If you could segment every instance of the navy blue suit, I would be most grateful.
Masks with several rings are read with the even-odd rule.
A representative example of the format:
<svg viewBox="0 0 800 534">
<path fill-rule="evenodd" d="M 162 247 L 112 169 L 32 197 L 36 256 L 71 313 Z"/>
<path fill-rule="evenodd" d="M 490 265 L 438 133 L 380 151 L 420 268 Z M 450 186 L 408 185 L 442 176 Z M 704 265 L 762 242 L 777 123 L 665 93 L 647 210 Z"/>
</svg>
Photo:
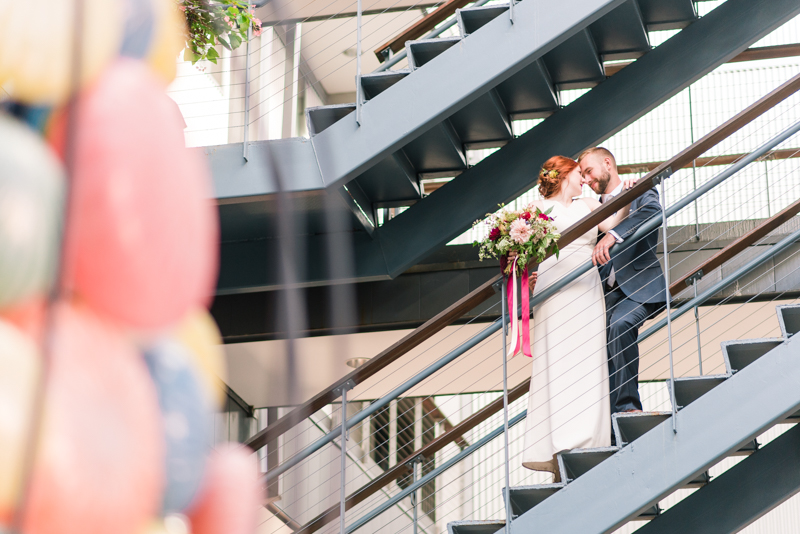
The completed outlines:
<svg viewBox="0 0 800 534">
<path fill-rule="evenodd" d="M 638 393 L 639 350 L 637 341 L 639 329 L 646 319 L 662 310 L 666 301 L 664 275 L 655 253 L 658 240 L 658 229 L 655 229 L 637 242 L 615 253 L 616 246 L 610 250 L 611 261 L 599 269 L 605 293 L 607 321 L 608 362 L 609 368 L 611 413 L 643 408 Z M 624 240 L 629 239 L 641 225 L 660 212 L 659 195 L 654 187 L 632 202 L 629 216 L 613 229 Z M 607 281 L 613 265 L 616 280 L 610 288 Z"/>
</svg>

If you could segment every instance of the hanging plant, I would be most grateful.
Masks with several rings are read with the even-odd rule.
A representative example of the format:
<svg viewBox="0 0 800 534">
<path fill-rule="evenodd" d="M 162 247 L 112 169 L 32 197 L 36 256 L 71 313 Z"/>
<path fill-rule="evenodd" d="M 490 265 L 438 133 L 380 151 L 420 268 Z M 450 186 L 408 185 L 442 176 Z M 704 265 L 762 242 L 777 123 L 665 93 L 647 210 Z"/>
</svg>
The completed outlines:
<svg viewBox="0 0 800 534">
<path fill-rule="evenodd" d="M 230 50 L 235 49 L 248 40 L 248 29 L 252 27 L 254 37 L 262 34 L 262 25 L 260 20 L 255 17 L 255 10 L 253 5 L 237 0 L 221 0 L 214 2 L 207 0 L 178 0 L 179 9 L 185 13 L 188 31 L 185 57 L 191 60 L 193 64 L 204 59 L 216 64 L 219 54 L 216 48 L 217 43 Z"/>
</svg>

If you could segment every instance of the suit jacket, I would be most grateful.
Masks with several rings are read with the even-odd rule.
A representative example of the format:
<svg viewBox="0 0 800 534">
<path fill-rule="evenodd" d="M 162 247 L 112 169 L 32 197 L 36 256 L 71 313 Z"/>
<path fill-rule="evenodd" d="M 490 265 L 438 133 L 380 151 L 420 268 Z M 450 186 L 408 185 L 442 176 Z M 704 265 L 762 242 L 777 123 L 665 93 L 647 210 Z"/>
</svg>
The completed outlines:
<svg viewBox="0 0 800 534">
<path fill-rule="evenodd" d="M 609 275 L 613 264 L 617 283 L 628 298 L 638 303 L 661 303 L 666 301 L 663 271 L 655 253 L 658 240 L 658 229 L 654 229 L 636 243 L 616 252 L 617 246 L 610 249 L 611 261 L 599 269 L 604 289 L 609 290 L 605 281 Z M 661 212 L 658 192 L 654 187 L 633 201 L 630 208 L 630 215 L 613 229 L 624 240 L 630 238 L 642 224 Z"/>
</svg>

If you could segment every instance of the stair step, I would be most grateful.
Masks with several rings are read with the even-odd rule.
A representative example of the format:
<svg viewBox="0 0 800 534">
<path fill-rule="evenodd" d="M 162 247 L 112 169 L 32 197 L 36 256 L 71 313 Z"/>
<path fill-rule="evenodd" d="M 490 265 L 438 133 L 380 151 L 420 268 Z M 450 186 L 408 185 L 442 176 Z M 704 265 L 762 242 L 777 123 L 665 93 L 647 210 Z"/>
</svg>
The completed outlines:
<svg viewBox="0 0 800 534">
<path fill-rule="evenodd" d="M 536 485 L 512 487 L 509 495 L 512 511 L 515 516 L 521 515 L 534 507 L 567 485 L 564 483 Z"/>
<path fill-rule="evenodd" d="M 694 377 L 680 378 L 675 379 L 674 386 L 674 390 L 675 398 L 671 399 L 678 409 L 684 408 L 714 388 L 726 381 L 731 376 L 726 374 L 724 375 L 714 375 Z"/>
<path fill-rule="evenodd" d="M 421 67 L 435 58 L 450 48 L 461 40 L 460 36 L 451 38 L 430 39 L 413 41 L 408 41 L 406 44 L 407 55 L 410 67 L 413 70 Z"/>
<path fill-rule="evenodd" d="M 686 27 L 698 18 L 693 0 L 638 0 L 648 31 L 680 29 Z"/>
<path fill-rule="evenodd" d="M 660 424 L 671 417 L 671 412 L 644 412 L 640 413 L 620 413 L 612 415 L 612 424 L 618 445 L 622 446 L 634 441 Z"/>
<path fill-rule="evenodd" d="M 507 110 L 514 120 L 523 119 L 543 118 L 548 116 L 559 109 L 559 97 L 549 73 L 542 59 L 539 59 L 529 66 L 524 68 L 497 87 L 497 92 L 505 104 Z"/>
<path fill-rule="evenodd" d="M 456 10 L 458 25 L 461 35 L 465 37 L 474 32 L 500 15 L 508 11 L 508 5 L 495 5 L 491 6 L 483 6 Z"/>
<path fill-rule="evenodd" d="M 467 169 L 466 157 L 463 151 L 463 146 L 454 128 L 449 120 L 444 120 L 405 146 L 403 150 L 414 168 L 418 174 L 438 172 L 452 172 Z M 447 174 L 452 177 L 457 174 Z"/>
<path fill-rule="evenodd" d="M 402 69 L 398 70 L 390 70 L 362 75 L 361 82 L 364 98 L 368 100 L 373 98 L 401 80 L 411 73 L 411 69 Z"/>
<path fill-rule="evenodd" d="M 584 29 L 569 38 L 544 56 L 544 62 L 554 83 L 560 90 L 586 88 L 592 87 L 605 79 L 605 71 L 600 59 L 596 46 L 588 30 Z"/>
<path fill-rule="evenodd" d="M 513 137 L 512 127 L 505 106 L 496 91 L 492 90 L 478 98 L 454 114 L 450 120 L 460 140 L 468 149 L 487 148 L 502 146 L 510 141 Z"/>
<path fill-rule="evenodd" d="M 307 127 L 310 135 L 313 136 L 320 133 L 343 118 L 356 110 L 356 104 L 341 104 L 306 108 Z"/>
<path fill-rule="evenodd" d="M 585 449 L 574 449 L 570 451 L 558 454 L 558 458 L 559 468 L 561 472 L 562 480 L 569 482 L 578 478 L 599 464 L 619 451 L 620 447 L 606 447 L 608 448 Z"/>
<path fill-rule="evenodd" d="M 590 31 L 601 57 L 606 61 L 613 60 L 625 60 L 636 59 L 651 49 L 650 44 L 640 8 L 636 0 L 628 0 L 617 8 L 590 25 Z"/>
<path fill-rule="evenodd" d="M 736 340 L 726 341 L 721 343 L 723 353 L 727 369 L 729 373 L 734 373 L 741 370 L 781 344 L 784 340 L 781 338 L 770 338 L 766 339 Z"/>
<path fill-rule="evenodd" d="M 459 521 L 448 523 L 448 534 L 494 534 L 499 530 L 505 528 L 505 521 L 491 520 L 472 520 L 470 521 Z"/>
<path fill-rule="evenodd" d="M 784 338 L 788 338 L 800 331 L 800 305 L 782 305 L 776 307 L 782 334 Z"/>
<path fill-rule="evenodd" d="M 711 478 L 709 473 L 707 471 L 702 473 L 686 484 L 685 488 L 699 488 L 704 486 L 709 483 Z"/>
</svg>

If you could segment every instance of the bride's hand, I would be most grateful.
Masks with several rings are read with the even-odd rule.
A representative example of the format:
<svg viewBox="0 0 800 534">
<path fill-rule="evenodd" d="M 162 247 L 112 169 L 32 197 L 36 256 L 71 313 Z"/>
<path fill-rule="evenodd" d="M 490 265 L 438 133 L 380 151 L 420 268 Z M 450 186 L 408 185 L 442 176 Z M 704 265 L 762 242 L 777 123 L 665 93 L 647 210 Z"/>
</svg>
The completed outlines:
<svg viewBox="0 0 800 534">
<path fill-rule="evenodd" d="M 537 272 L 533 272 L 529 277 L 529 290 L 532 291 L 534 290 L 538 277 L 538 273 Z"/>
<path fill-rule="evenodd" d="M 626 190 L 631 188 L 636 184 L 639 179 L 640 178 L 626 178 L 622 180 L 623 188 Z"/>
</svg>

